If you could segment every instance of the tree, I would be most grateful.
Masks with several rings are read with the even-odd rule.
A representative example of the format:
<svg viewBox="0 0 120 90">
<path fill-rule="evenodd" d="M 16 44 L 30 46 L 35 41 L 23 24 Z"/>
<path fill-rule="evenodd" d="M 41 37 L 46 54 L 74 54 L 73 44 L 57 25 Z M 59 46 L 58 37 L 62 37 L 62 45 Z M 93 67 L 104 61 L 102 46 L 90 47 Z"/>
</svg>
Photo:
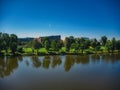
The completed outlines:
<svg viewBox="0 0 120 90">
<path fill-rule="evenodd" d="M 58 49 L 57 44 L 55 40 L 52 40 L 51 42 L 51 46 L 52 50 L 57 50 Z"/>
<path fill-rule="evenodd" d="M 85 42 L 85 47 L 84 45 L 85 49 L 89 48 L 90 44 L 90 40 L 85 40 L 84 44 Z"/>
<path fill-rule="evenodd" d="M 2 37 L 2 33 L 0 31 L 0 52 L 1 54 L 1 50 L 3 49 L 3 42 Z"/>
<path fill-rule="evenodd" d="M 37 50 L 37 55 L 38 53 L 38 49 L 42 47 L 41 43 L 39 42 L 35 39 L 34 41 L 33 39 L 33 48 Z"/>
<path fill-rule="evenodd" d="M 70 44 L 75 43 L 75 40 L 73 36 L 71 36 L 69 37 L 70 41 Z"/>
<path fill-rule="evenodd" d="M 9 34 L 5 33 L 4 32 L 2 36 L 3 44 L 4 47 L 3 47 L 7 54 L 8 50 L 10 41 Z"/>
<path fill-rule="evenodd" d="M 65 39 L 65 44 L 64 42 L 66 50 L 67 51 L 69 51 L 70 47 L 70 40 L 67 36 Z"/>
<path fill-rule="evenodd" d="M 80 44 L 81 40 L 80 38 L 75 38 L 75 43 Z"/>
<path fill-rule="evenodd" d="M 77 43 L 72 43 L 71 45 L 71 49 L 75 49 L 75 51 L 78 51 L 79 49 L 79 44 Z"/>
<path fill-rule="evenodd" d="M 44 47 L 47 49 L 45 50 L 49 50 L 50 46 L 50 44 L 48 40 L 45 40 L 44 45 Z"/>
<path fill-rule="evenodd" d="M 111 43 L 112 41 L 112 49 L 111 47 L 112 50 L 112 54 L 116 48 L 116 40 L 113 36 Z"/>
<path fill-rule="evenodd" d="M 119 53 L 120 51 L 120 41 L 119 39 L 116 43 L 116 48 L 118 51 Z"/>
<path fill-rule="evenodd" d="M 10 37 L 10 48 L 12 52 L 13 56 L 17 50 L 17 44 L 18 46 L 17 42 L 18 44 L 18 38 L 15 34 L 11 34 Z"/>
<path fill-rule="evenodd" d="M 95 52 L 99 50 L 100 50 L 100 42 L 97 41 L 97 39 L 93 39 L 92 41 L 91 39 L 91 46 L 94 48 Z"/>
<path fill-rule="evenodd" d="M 85 48 L 85 40 L 86 39 L 82 38 L 80 40 L 80 48 L 82 52 L 82 55 Z"/>
<path fill-rule="evenodd" d="M 108 52 L 109 54 L 110 52 L 110 51 L 112 48 L 112 43 L 109 39 L 106 44 L 106 45 Z"/>
<path fill-rule="evenodd" d="M 97 41 L 95 49 L 97 51 L 101 50 L 100 49 L 100 45 L 101 47 L 100 42 Z"/>
<path fill-rule="evenodd" d="M 107 41 L 107 37 L 106 36 L 102 36 L 101 39 L 102 44 L 104 47 Z"/>
<path fill-rule="evenodd" d="M 57 46 L 59 50 L 60 49 L 64 46 L 63 40 L 61 40 L 57 42 Z"/>
</svg>

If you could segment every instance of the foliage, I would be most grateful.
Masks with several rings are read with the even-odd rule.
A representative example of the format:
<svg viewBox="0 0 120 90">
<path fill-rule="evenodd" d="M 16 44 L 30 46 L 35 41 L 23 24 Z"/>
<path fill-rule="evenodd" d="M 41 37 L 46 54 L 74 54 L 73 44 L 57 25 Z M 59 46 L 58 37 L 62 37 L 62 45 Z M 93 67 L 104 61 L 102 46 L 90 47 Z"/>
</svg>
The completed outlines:
<svg viewBox="0 0 120 90">
<path fill-rule="evenodd" d="M 117 40 L 113 37 L 110 41 L 106 36 L 102 36 L 100 40 L 95 39 L 81 38 L 77 37 L 79 38 L 74 38 L 73 36 L 67 37 L 65 37 L 65 40 L 59 40 L 61 41 L 53 40 L 49 40 L 49 38 L 43 38 L 42 41 L 39 41 L 39 38 L 34 39 L 31 41 L 24 42 L 18 41 L 18 39 L 17 35 L 13 34 L 10 34 L 10 35 L 6 33 L 0 33 L 0 55 L 4 54 L 6 55 L 10 54 L 14 55 L 18 53 L 23 54 L 31 54 L 29 55 L 35 54 L 39 54 L 37 53 L 42 54 L 42 53 L 45 54 L 49 54 L 53 53 L 57 54 L 59 53 L 63 54 L 70 53 L 98 53 L 102 51 L 102 53 L 105 52 L 111 53 L 112 51 L 112 53 L 116 51 L 120 52 L 120 40 Z"/>
<path fill-rule="evenodd" d="M 102 36 L 101 39 L 102 44 L 104 47 L 107 41 L 107 37 L 106 36 Z"/>
</svg>

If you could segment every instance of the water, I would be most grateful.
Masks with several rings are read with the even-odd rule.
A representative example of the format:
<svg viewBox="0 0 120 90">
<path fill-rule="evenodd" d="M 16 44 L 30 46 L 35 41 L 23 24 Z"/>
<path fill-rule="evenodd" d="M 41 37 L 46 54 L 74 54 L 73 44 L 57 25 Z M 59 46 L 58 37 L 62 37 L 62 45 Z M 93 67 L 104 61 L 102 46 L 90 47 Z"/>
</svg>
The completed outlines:
<svg viewBox="0 0 120 90">
<path fill-rule="evenodd" d="M 119 54 L 116 54 L 112 55 L 91 55 L 81 56 L 77 55 L 55 56 L 38 56 L 40 57 L 34 56 L 14 57 L 0 57 L 0 90 L 120 90 L 120 56 Z"/>
</svg>

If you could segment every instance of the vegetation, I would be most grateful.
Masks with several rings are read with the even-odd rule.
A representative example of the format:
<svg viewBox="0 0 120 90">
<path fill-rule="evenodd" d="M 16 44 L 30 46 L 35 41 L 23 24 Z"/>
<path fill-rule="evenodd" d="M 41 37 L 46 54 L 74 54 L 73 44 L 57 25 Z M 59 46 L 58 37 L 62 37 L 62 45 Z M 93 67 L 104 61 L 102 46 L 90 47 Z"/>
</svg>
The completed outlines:
<svg viewBox="0 0 120 90">
<path fill-rule="evenodd" d="M 117 40 L 113 37 L 110 41 L 106 36 L 102 36 L 100 40 L 94 39 L 78 38 L 74 38 L 73 36 L 67 37 L 66 36 L 65 40 L 55 41 L 57 40 L 49 40 L 49 38 L 44 38 L 41 42 L 38 37 L 38 39 L 34 39 L 30 41 L 19 41 L 17 35 L 13 34 L 10 34 L 10 35 L 6 33 L 0 33 L 0 55 L 37 55 L 54 54 L 83 54 L 100 53 L 116 53 L 120 52 L 120 40 Z"/>
</svg>

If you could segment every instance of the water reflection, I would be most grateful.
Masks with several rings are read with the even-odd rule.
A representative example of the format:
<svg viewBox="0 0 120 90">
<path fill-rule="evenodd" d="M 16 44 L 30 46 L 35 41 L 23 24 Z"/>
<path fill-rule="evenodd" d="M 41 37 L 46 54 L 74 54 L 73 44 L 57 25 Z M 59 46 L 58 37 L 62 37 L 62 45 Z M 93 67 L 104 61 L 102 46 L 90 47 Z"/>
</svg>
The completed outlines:
<svg viewBox="0 0 120 90">
<path fill-rule="evenodd" d="M 14 71 L 15 70 L 17 69 L 20 63 L 21 62 L 25 61 L 25 65 L 29 66 L 30 64 L 31 63 L 32 63 L 32 67 L 37 68 L 42 68 L 49 69 L 51 67 L 53 69 L 58 67 L 62 68 L 60 67 L 64 67 L 64 69 L 66 72 L 70 71 L 73 66 L 76 65 L 80 64 L 84 65 L 88 65 L 90 63 L 96 63 L 96 62 L 100 63 L 101 59 L 104 63 L 110 63 L 114 64 L 115 62 L 120 61 L 120 55 L 116 54 L 109 54 L 105 55 L 82 55 L 84 56 L 76 55 L 69 55 L 63 56 L 57 55 L 51 56 L 47 55 L 49 56 L 43 56 L 43 58 L 40 57 L 42 56 L 34 56 L 28 57 L 27 56 L 28 60 L 25 59 L 25 57 L 0 57 L 0 77 L 3 78 L 3 77 L 11 75 Z"/>
<path fill-rule="evenodd" d="M 60 57 L 61 56 L 55 55 L 54 54 L 52 61 L 52 68 L 55 68 L 57 65 L 61 65 L 62 61 Z"/>
<path fill-rule="evenodd" d="M 51 57 L 49 56 L 44 56 L 43 62 L 43 66 L 42 64 L 43 68 L 48 69 L 50 65 L 50 61 Z"/>
<path fill-rule="evenodd" d="M 79 63 L 84 64 L 88 64 L 89 62 L 89 56 L 87 55 L 82 55 L 84 56 L 77 55 L 76 58 L 76 63 L 79 64 Z"/>
<path fill-rule="evenodd" d="M 69 71 L 74 64 L 75 63 L 75 59 L 74 56 L 70 55 L 66 55 L 64 66 L 65 71 Z"/>
<path fill-rule="evenodd" d="M 32 56 L 31 59 L 34 67 L 39 68 L 41 66 L 41 62 L 38 57 L 39 56 Z M 29 65 L 29 64 L 28 63 L 28 65 Z"/>
<path fill-rule="evenodd" d="M 96 63 L 100 63 L 100 61 L 102 57 L 103 56 L 96 54 L 92 54 L 94 55 L 90 55 L 90 58 L 91 62 Z"/>
<path fill-rule="evenodd" d="M 14 70 L 18 68 L 18 61 L 22 61 L 22 57 L 4 57 L 0 58 L 0 77 L 2 77 L 2 78 L 6 76 L 9 76 L 12 72 L 13 74 Z"/>
<path fill-rule="evenodd" d="M 105 54 L 107 55 L 102 55 L 102 59 L 107 63 L 111 63 L 110 62 L 114 64 L 116 62 L 120 60 L 120 55 L 116 54 Z"/>
</svg>

